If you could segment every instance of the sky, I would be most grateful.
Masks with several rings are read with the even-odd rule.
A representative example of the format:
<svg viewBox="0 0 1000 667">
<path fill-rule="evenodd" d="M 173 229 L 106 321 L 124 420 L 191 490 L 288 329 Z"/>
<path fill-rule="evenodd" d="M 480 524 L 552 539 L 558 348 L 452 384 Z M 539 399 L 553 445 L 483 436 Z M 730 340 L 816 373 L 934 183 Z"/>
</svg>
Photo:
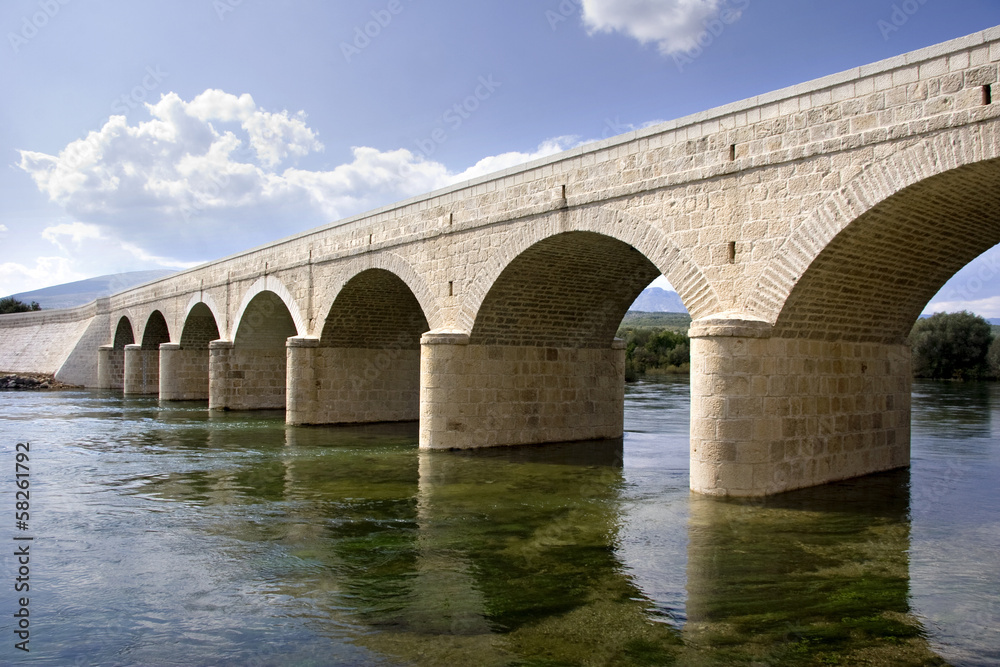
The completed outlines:
<svg viewBox="0 0 1000 667">
<path fill-rule="evenodd" d="M 995 0 L 784 0 L 351 0 L 4 0 L 0 13 L 0 155 L 0 296 L 120 271 L 190 267 L 405 198 L 586 143 L 863 65 L 1000 24 L 1000 3 Z M 957 274 L 932 301 L 927 310 L 971 310 L 987 317 L 1000 317 L 1000 250 L 997 246 Z"/>
</svg>

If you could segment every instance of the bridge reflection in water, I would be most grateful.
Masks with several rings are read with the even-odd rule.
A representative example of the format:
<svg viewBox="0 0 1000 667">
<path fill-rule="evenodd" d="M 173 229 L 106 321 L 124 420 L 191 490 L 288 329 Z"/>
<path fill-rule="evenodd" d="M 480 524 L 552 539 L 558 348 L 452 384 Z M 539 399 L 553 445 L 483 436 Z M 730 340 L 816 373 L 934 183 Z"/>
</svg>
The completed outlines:
<svg viewBox="0 0 1000 667">
<path fill-rule="evenodd" d="M 624 472 L 622 440 L 552 446 L 421 453 L 412 449 L 413 425 L 393 426 L 253 431 L 257 444 L 274 455 L 247 467 L 160 475 L 144 484 L 144 492 L 206 506 L 260 505 L 266 514 L 238 522 L 229 511 L 204 530 L 221 532 L 250 544 L 278 543 L 286 555 L 271 565 L 265 592 L 295 616 L 306 615 L 319 634 L 413 664 L 516 664 L 523 661 L 557 664 L 745 664 L 784 665 L 867 662 L 938 664 L 909 605 L 909 472 L 898 471 L 754 501 L 725 501 L 690 493 L 682 483 L 668 494 L 688 511 L 685 578 L 684 550 L 667 554 L 659 540 L 663 526 L 645 520 L 664 504 L 644 496 Z M 209 417 L 206 450 L 238 452 L 242 435 L 222 417 Z M 679 582 L 677 590 L 664 592 L 662 581 Z M 686 524 L 671 517 L 668 524 L 674 531 Z"/>
</svg>

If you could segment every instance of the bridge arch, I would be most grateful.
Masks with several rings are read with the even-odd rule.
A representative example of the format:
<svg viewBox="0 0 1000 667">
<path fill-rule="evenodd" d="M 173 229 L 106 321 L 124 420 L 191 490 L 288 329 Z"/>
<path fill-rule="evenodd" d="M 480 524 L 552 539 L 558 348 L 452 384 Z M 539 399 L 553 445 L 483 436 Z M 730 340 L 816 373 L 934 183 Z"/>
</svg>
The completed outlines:
<svg viewBox="0 0 1000 667">
<path fill-rule="evenodd" d="M 192 297 L 187 306 L 181 324 L 181 332 L 177 343 L 161 345 L 159 354 L 160 372 L 159 394 L 162 401 L 185 400 L 205 400 L 210 398 L 210 362 L 211 358 L 210 343 L 221 338 L 217 314 L 208 303 L 214 304 L 210 297 L 198 294 Z"/>
<path fill-rule="evenodd" d="M 812 337 L 846 336 L 854 339 L 889 340 L 904 337 L 923 306 L 955 272 L 998 242 L 996 234 L 982 233 L 972 220 L 994 229 L 995 196 L 1000 155 L 1000 139 L 991 125 L 977 125 L 944 132 L 912 145 L 865 169 L 826 201 L 791 233 L 746 299 L 746 310 L 775 324 L 783 336 L 795 331 L 802 333 L 803 317 L 810 325 L 823 324 Z M 849 285 L 851 274 L 866 275 L 871 286 L 880 281 L 900 286 L 907 295 L 891 292 L 898 301 L 878 297 L 858 284 Z M 832 308 L 844 308 L 858 313 L 853 322 L 842 321 L 839 334 L 830 330 Z M 878 314 L 887 308 L 892 323 L 866 335 L 863 319 Z M 825 298 L 830 307 L 824 316 L 818 303 Z M 828 280 L 826 291 L 819 286 Z"/>
<path fill-rule="evenodd" d="M 183 338 L 183 330 L 187 325 L 195 309 L 199 309 L 195 316 L 200 317 L 211 316 L 215 324 L 217 333 L 216 339 L 222 338 L 224 333 L 223 328 L 225 321 L 225 310 L 221 308 L 211 294 L 201 293 L 192 295 L 185 308 L 181 326 L 182 330 L 181 338 Z M 183 345 L 183 339 L 180 343 Z"/>
<path fill-rule="evenodd" d="M 609 348 L 627 309 L 639 294 L 661 272 L 652 262 L 631 245 L 592 231 L 566 231 L 538 241 L 518 255 L 495 280 L 479 308 L 470 337 L 470 344 L 495 345 L 521 345 L 572 348 Z"/>
<path fill-rule="evenodd" d="M 902 342 L 930 299 L 958 270 L 1000 242 L 1000 158 L 958 166 L 907 186 L 874 205 L 840 230 L 814 259 L 790 291 L 775 321 L 775 334 L 783 337 L 816 338 L 892 344 Z"/>
<path fill-rule="evenodd" d="M 568 232 L 590 232 L 631 247 L 644 256 L 675 288 L 694 319 L 720 310 L 719 299 L 713 287 L 688 254 L 663 231 L 648 221 L 628 212 L 604 206 L 597 206 L 550 214 L 522 229 L 512 242 L 501 247 L 478 272 L 468 290 L 457 320 L 462 330 L 471 331 L 486 297 L 504 271 L 528 250 L 546 239 Z M 643 288 L 653 279 L 649 278 Z"/>
<path fill-rule="evenodd" d="M 288 372 L 287 349 L 288 339 L 296 337 L 303 328 L 302 318 L 287 289 L 278 280 L 270 277 L 258 279 L 247 293 L 237 317 L 232 341 L 215 341 L 210 346 L 210 373 L 209 406 L 213 409 L 257 410 L 262 409 L 285 409 L 286 403 Z"/>
<path fill-rule="evenodd" d="M 426 280 L 412 268 L 409 262 L 394 253 L 381 253 L 376 255 L 359 257 L 357 262 L 351 262 L 350 271 L 338 276 L 326 293 L 326 299 L 321 303 L 314 329 L 321 337 L 327 326 L 327 320 L 334 309 L 336 301 L 340 299 L 346 287 L 360 275 L 373 271 L 392 275 L 405 287 L 407 292 L 416 300 L 417 306 L 427 321 L 430 328 L 442 327 L 444 315 Z"/>
<path fill-rule="evenodd" d="M 159 345 L 170 341 L 169 327 L 163 314 L 160 310 L 154 310 L 148 317 L 143 327 L 143 331 L 141 341 L 141 346 L 143 350 L 155 351 L 159 349 Z"/>
<path fill-rule="evenodd" d="M 210 342 L 221 338 L 221 334 L 217 314 L 209 304 L 194 297 L 194 303 L 189 304 L 184 317 L 179 343 L 182 349 L 195 350 L 208 350 Z"/>
<path fill-rule="evenodd" d="M 119 318 L 114 336 L 112 345 L 115 351 L 124 351 L 126 345 L 130 345 L 135 343 L 135 336 L 133 327 L 130 319 L 126 314 Z"/>
<path fill-rule="evenodd" d="M 294 424 L 322 424 L 412 421 L 419 418 L 420 382 L 420 336 L 429 329 L 427 318 L 416 295 L 399 275 L 385 268 L 368 268 L 357 273 L 342 285 L 324 318 L 319 338 L 295 340 L 289 347 L 290 379 L 286 420 Z"/>
<path fill-rule="evenodd" d="M 327 347 L 382 349 L 392 347 L 402 347 L 406 349 L 419 349 L 419 336 L 430 328 L 424 311 L 419 301 L 406 282 L 393 272 L 380 268 L 370 268 L 356 274 L 342 286 L 325 317 L 320 337 L 321 345 Z"/>
<path fill-rule="evenodd" d="M 289 336 L 304 335 L 308 329 L 297 303 L 285 285 L 272 274 L 258 279 L 250 287 L 245 294 L 233 322 L 232 339 L 236 340 L 240 328 L 246 325 L 247 312 L 252 302 L 262 295 L 269 294 L 278 299 L 290 317 L 295 331 Z M 272 298 L 258 301 L 258 305 L 268 310 L 263 304 L 269 303 L 274 307 L 278 306 Z"/>
</svg>

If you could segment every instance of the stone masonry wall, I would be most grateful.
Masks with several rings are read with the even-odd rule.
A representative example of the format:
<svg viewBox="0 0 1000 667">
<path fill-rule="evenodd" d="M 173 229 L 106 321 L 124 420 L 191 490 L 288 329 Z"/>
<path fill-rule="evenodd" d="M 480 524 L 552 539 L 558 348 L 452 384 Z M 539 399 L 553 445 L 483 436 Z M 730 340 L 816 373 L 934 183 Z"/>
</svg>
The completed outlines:
<svg viewBox="0 0 1000 667">
<path fill-rule="evenodd" d="M 320 347 L 297 348 L 290 345 L 288 361 L 290 370 L 287 421 L 292 424 L 334 424 L 415 421 L 419 416 L 420 351 L 407 349 L 324 348 Z"/>
<path fill-rule="evenodd" d="M 206 344 L 206 349 L 181 349 L 180 344 L 162 344 L 160 348 L 160 372 L 159 397 L 161 401 L 204 400 L 209 399 L 209 352 Z"/>
<path fill-rule="evenodd" d="M 97 304 L 93 303 L 83 307 L 71 309 L 0 315 L 0 371 L 46 373 L 55 374 L 63 366 L 98 314 Z M 96 365 L 96 344 L 88 350 L 92 364 Z M 70 378 L 69 383 L 74 384 L 79 383 Z"/>
<path fill-rule="evenodd" d="M 515 346 L 492 346 L 463 344 L 467 337 L 424 334 L 421 359 L 420 446 L 424 448 L 466 448 L 614 438 L 622 437 L 623 430 L 624 382 L 624 349 L 619 343 L 612 349 L 582 349 Z"/>
<path fill-rule="evenodd" d="M 231 343 L 215 341 L 210 347 L 210 390 L 209 409 L 238 410 L 285 409 L 287 352 L 283 349 L 258 349 L 233 347 Z"/>
<path fill-rule="evenodd" d="M 124 385 L 123 390 L 125 395 L 157 395 L 159 391 L 159 354 L 158 350 L 143 349 L 141 345 L 127 345 L 124 352 Z"/>
<path fill-rule="evenodd" d="M 691 486 L 695 491 L 715 495 L 755 496 L 776 493 L 909 465 L 911 368 L 908 345 L 835 342 L 800 339 L 719 336 L 692 338 Z"/>
</svg>

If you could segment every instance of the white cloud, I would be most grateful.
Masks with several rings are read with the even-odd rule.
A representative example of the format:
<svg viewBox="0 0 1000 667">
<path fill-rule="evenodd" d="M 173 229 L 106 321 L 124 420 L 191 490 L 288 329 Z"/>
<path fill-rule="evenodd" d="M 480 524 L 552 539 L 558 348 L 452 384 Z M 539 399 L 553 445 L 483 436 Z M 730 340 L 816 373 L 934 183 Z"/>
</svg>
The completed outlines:
<svg viewBox="0 0 1000 667">
<path fill-rule="evenodd" d="M 74 222 L 45 227 L 40 236 L 54 245 L 62 252 L 62 256 L 44 256 L 36 258 L 34 266 L 14 262 L 0 263 L 0 294 L 11 294 L 112 273 L 158 268 L 175 269 L 191 268 L 199 263 L 155 255 L 134 244 L 113 237 L 96 225 Z"/>
<path fill-rule="evenodd" d="M 510 152 L 484 158 L 471 167 L 453 177 L 452 182 L 460 182 L 526 163 L 541 158 L 556 154 L 576 145 L 581 145 L 577 137 L 565 136 L 545 141 L 533 153 Z"/>
<path fill-rule="evenodd" d="M 7 295 L 38 289 L 45 287 L 84 279 L 91 276 L 80 273 L 73 268 L 71 260 L 64 257 L 37 257 L 33 266 L 10 262 L 0 263 L 0 294 Z"/>
<path fill-rule="evenodd" d="M 923 311 L 929 314 L 940 312 L 957 312 L 965 310 L 989 319 L 996 318 L 1000 318 L 1000 297 L 994 297 L 965 301 L 932 301 Z"/>
<path fill-rule="evenodd" d="M 4 224 L 0 224 L 0 233 L 5 233 L 9 231 L 9 229 Z"/>
<path fill-rule="evenodd" d="M 66 236 L 73 246 L 78 247 L 87 239 L 102 239 L 102 235 L 100 228 L 95 225 L 90 225 L 79 222 L 65 223 L 45 228 L 40 236 L 56 245 L 66 253 L 69 249 L 62 241 Z"/>
<path fill-rule="evenodd" d="M 727 23 L 732 23 L 739 19 L 740 10 L 728 6 L 727 0 L 582 0 L 584 24 L 593 32 L 620 32 L 628 35 L 642 43 L 656 43 L 662 53 L 666 55 L 691 50 L 698 46 L 698 39 L 721 14 Z M 744 8 L 749 4 L 749 0 L 741 0 L 736 3 Z"/>
<path fill-rule="evenodd" d="M 56 156 L 23 149 L 19 165 L 50 200 L 64 208 L 72 222 L 49 226 L 41 236 L 57 246 L 77 272 L 90 275 L 158 266 L 178 268 L 205 261 L 409 197 L 565 150 L 574 144 L 575 138 L 562 137 L 544 142 L 535 151 L 506 153 L 485 158 L 464 171 L 453 172 L 442 164 L 405 149 L 383 151 L 365 146 L 353 147 L 351 161 L 321 172 L 298 167 L 295 161 L 324 149 L 315 131 L 308 126 L 304 113 L 270 112 L 259 108 L 250 95 L 234 95 L 218 90 L 208 90 L 188 102 L 171 92 L 146 107 L 150 118 L 130 124 L 125 116 L 113 116 L 99 129 L 67 145 Z M 18 264 L 11 272 L 30 276 L 34 270 Z"/>
</svg>

